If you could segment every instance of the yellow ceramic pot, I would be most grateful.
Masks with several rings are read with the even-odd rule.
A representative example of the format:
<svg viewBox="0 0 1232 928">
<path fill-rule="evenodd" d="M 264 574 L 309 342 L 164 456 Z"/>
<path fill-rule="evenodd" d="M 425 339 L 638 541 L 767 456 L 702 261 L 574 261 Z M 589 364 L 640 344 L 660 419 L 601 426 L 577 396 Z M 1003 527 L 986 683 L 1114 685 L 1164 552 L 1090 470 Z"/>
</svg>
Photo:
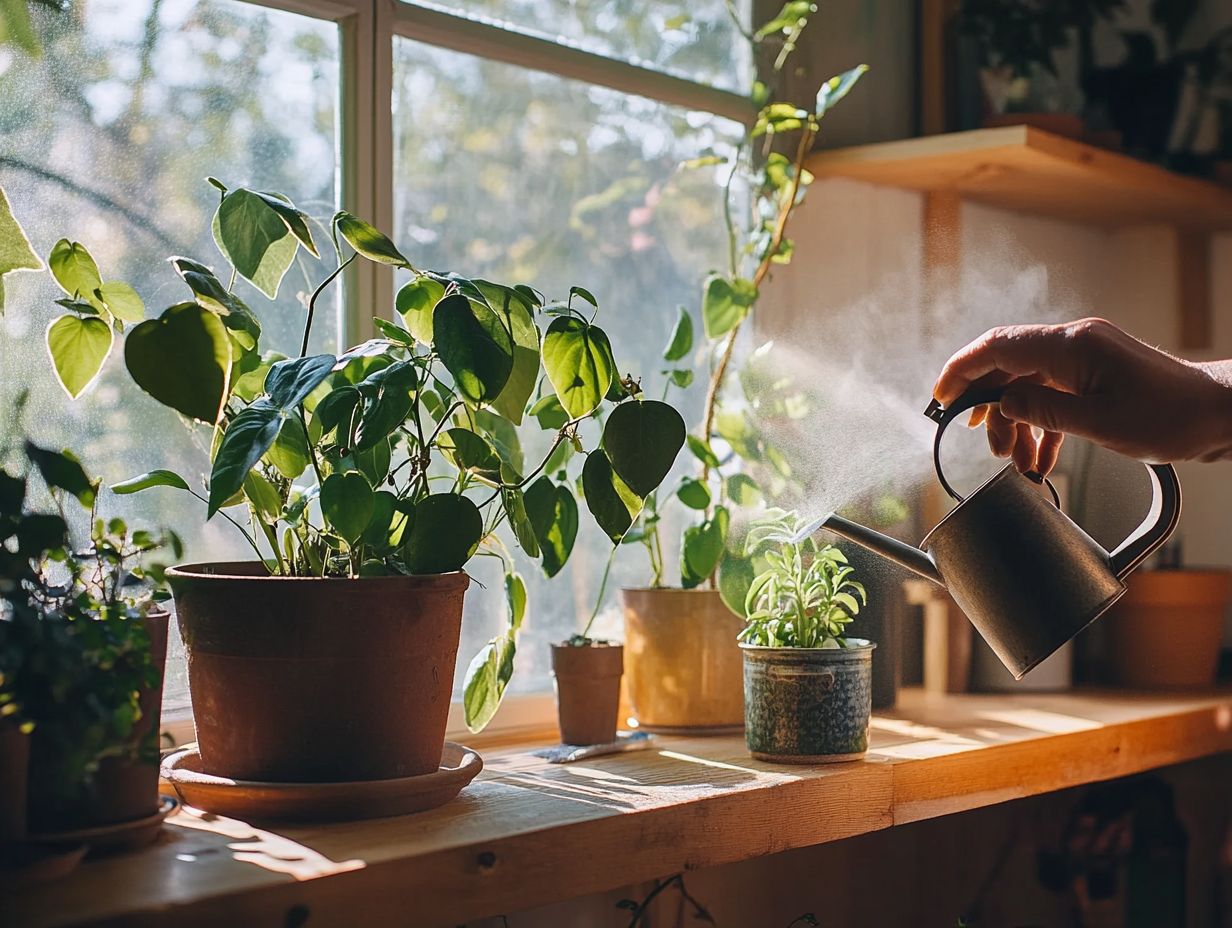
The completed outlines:
<svg viewBox="0 0 1232 928">
<path fill-rule="evenodd" d="M 625 620 L 625 676 L 630 704 L 640 726 L 655 732 L 716 733 L 739 730 L 744 724 L 742 655 L 736 638 L 744 623 L 727 608 L 715 590 L 657 589 L 626 589 L 622 591 Z"/>
</svg>

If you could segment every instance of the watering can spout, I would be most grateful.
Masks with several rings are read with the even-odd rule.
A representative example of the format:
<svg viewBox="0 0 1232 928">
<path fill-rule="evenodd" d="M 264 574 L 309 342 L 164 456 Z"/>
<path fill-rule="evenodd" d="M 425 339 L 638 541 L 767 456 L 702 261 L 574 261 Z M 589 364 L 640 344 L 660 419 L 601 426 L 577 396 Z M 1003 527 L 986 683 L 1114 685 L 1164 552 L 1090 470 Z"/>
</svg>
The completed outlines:
<svg viewBox="0 0 1232 928">
<path fill-rule="evenodd" d="M 856 543 L 902 566 L 923 578 L 943 586 L 943 581 L 932 559 L 923 551 L 831 512 L 822 518 L 819 526 Z"/>
</svg>

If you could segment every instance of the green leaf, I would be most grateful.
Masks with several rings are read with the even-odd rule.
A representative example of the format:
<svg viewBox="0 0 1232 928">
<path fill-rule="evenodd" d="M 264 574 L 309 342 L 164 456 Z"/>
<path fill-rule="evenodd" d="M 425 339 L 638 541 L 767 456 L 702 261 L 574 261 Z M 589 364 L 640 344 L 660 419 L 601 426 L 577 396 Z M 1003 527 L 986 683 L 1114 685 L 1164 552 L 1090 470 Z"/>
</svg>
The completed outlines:
<svg viewBox="0 0 1232 928">
<path fill-rule="evenodd" d="M 353 451 L 349 459 L 374 487 L 382 484 L 388 475 L 392 457 L 389 440 L 383 440 L 362 451 Z"/>
<path fill-rule="evenodd" d="M 129 332 L 125 342 L 125 362 L 131 376 L 140 387 L 160 402 L 192 418 L 211 424 L 218 422 L 227 396 L 233 347 L 223 324 L 217 316 L 194 303 L 181 303 L 168 308 L 158 318 L 140 323 Z"/>
<path fill-rule="evenodd" d="M 32 247 L 24 232 L 14 216 L 4 190 L 0 187 L 0 284 L 6 274 L 16 271 L 38 271 L 43 269 L 43 263 Z M 24 1 L 16 0 L 16 6 L 24 10 Z M 3 309 L 3 299 L 0 293 L 0 313 Z"/>
<path fill-rule="evenodd" d="M 112 485 L 110 490 L 118 495 L 125 495 L 134 493 L 154 487 L 168 486 L 187 491 L 190 489 L 188 483 L 179 475 L 169 470 L 163 469 L 157 469 Z"/>
<path fill-rule="evenodd" d="M 715 507 L 712 517 L 699 525 L 691 526 L 684 531 L 681 552 L 681 564 L 682 584 L 686 589 L 698 586 L 714 572 L 724 552 L 730 517 L 725 507 Z"/>
<path fill-rule="evenodd" d="M 34 29 L 29 15 L 28 0 L 0 0 L 0 45 L 10 42 L 20 48 L 32 58 L 41 58 L 42 48 L 40 40 Z"/>
<path fill-rule="evenodd" d="M 438 436 L 437 446 L 452 464 L 460 471 L 470 473 L 492 484 L 501 483 L 501 460 L 494 448 L 485 438 L 472 431 L 460 427 L 445 430 Z"/>
<path fill-rule="evenodd" d="M 759 41 L 777 32 L 789 33 L 818 8 L 811 0 L 788 0 L 776 16 L 764 23 L 754 34 L 754 38 Z"/>
<path fill-rule="evenodd" d="M 418 375 L 415 363 L 408 361 L 401 361 L 375 372 L 355 386 L 364 400 L 364 406 L 355 433 L 355 447 L 361 451 L 372 447 L 392 434 L 408 418 L 414 402 L 412 391 L 418 386 Z"/>
<path fill-rule="evenodd" d="M 264 192 L 256 192 L 257 196 L 261 198 L 285 223 L 292 233 L 309 252 L 315 256 L 319 257 L 308 223 L 308 216 L 293 205 L 288 198 L 279 194 Z"/>
<path fill-rule="evenodd" d="M 815 116 L 820 119 L 835 105 L 848 94 L 860 78 L 869 69 L 865 63 L 833 77 L 822 83 L 816 98 Z"/>
<path fill-rule="evenodd" d="M 695 510 L 704 510 L 711 504 L 711 493 L 707 484 L 700 480 L 693 478 L 683 478 L 676 494 L 683 504 Z"/>
<path fill-rule="evenodd" d="M 125 322 L 141 322 L 145 317 L 145 307 L 141 298 L 131 286 L 121 281 L 104 282 L 92 295 L 100 301 L 113 316 Z"/>
<path fill-rule="evenodd" d="M 708 338 L 713 339 L 721 337 L 742 321 L 757 298 L 757 289 L 752 282 L 741 278 L 730 280 L 718 275 L 712 275 L 707 279 L 703 298 L 702 313 L 705 331 Z"/>
<path fill-rule="evenodd" d="M 687 388 L 693 383 L 693 371 L 688 369 L 678 369 L 667 372 L 672 383 L 676 386 L 682 388 Z"/>
<path fill-rule="evenodd" d="M 237 296 L 227 290 L 208 267 L 190 259 L 182 257 L 171 257 L 170 261 L 175 270 L 193 292 L 196 302 L 204 308 L 219 314 L 227 328 L 236 335 L 243 348 L 251 350 L 256 347 L 261 331 L 261 325 L 249 307 Z"/>
<path fill-rule="evenodd" d="M 353 429 L 351 425 L 352 415 L 361 399 L 358 389 L 350 384 L 335 388 L 323 397 L 313 411 L 313 421 L 320 429 L 322 437 L 326 435 L 336 427 L 345 426 L 339 430 L 338 442 L 345 445 L 350 442 Z"/>
<path fill-rule="evenodd" d="M 215 243 L 237 272 L 271 299 L 275 298 L 281 281 L 294 259 L 298 244 L 283 218 L 257 193 L 241 188 L 229 193 L 222 199 L 214 216 L 212 226 Z"/>
<path fill-rule="evenodd" d="M 693 323 L 691 317 L 684 306 L 678 306 L 678 317 L 666 347 L 664 348 L 663 355 L 664 360 L 671 362 L 682 359 L 692 350 L 694 337 Z"/>
<path fill-rule="evenodd" d="M 421 276 L 407 283 L 398 292 L 396 299 L 396 310 L 402 317 L 408 329 L 415 339 L 426 347 L 430 347 L 433 342 L 433 311 L 445 292 L 445 285 L 429 277 Z"/>
<path fill-rule="evenodd" d="M 743 411 L 736 409 L 720 409 L 716 416 L 715 430 L 720 437 L 729 444 L 734 452 L 742 458 L 749 461 L 759 461 L 763 457 L 760 437 Z"/>
<path fill-rule="evenodd" d="M 346 211 L 340 211 L 333 217 L 336 228 L 346 241 L 361 255 L 374 262 L 401 267 L 410 267 L 407 259 L 400 253 L 391 240 L 370 224 Z"/>
<path fill-rule="evenodd" d="M 254 469 L 247 474 L 244 480 L 242 489 L 246 498 L 250 503 L 260 519 L 267 524 L 272 525 L 277 522 L 282 510 L 282 501 L 277 491 L 270 482 L 258 471 Z"/>
<path fill-rule="evenodd" d="M 410 527 L 403 544 L 403 558 L 408 571 L 413 574 L 434 574 L 462 570 L 483 537 L 483 519 L 478 509 L 472 501 L 458 494 L 442 493 L 427 496 L 417 502 L 412 513 Z"/>
<path fill-rule="evenodd" d="M 579 286 L 571 286 L 569 293 L 571 298 L 575 296 L 580 298 L 595 308 L 598 309 L 598 302 L 591 292 Z"/>
<path fill-rule="evenodd" d="M 586 504 L 599 526 L 614 543 L 618 543 L 631 526 L 642 505 L 642 500 L 615 473 L 607 456 L 601 449 L 589 453 L 583 468 L 582 483 Z"/>
<path fill-rule="evenodd" d="M 501 494 L 504 507 L 515 536 L 523 551 L 531 558 L 537 558 L 540 553 L 539 542 L 528 517 L 522 491 L 515 487 L 501 487 Z"/>
<path fill-rule="evenodd" d="M 290 480 L 298 478 L 307 468 L 310 461 L 310 450 L 303 426 L 297 418 L 288 418 L 273 444 L 267 452 L 266 457 L 282 476 Z"/>
<path fill-rule="evenodd" d="M 643 498 L 656 490 L 671 469 L 686 438 L 685 424 L 679 413 L 668 404 L 654 400 L 624 402 L 617 406 L 609 415 L 603 431 L 603 446 L 614 470 L 633 492 Z"/>
<path fill-rule="evenodd" d="M 92 302 L 95 298 L 93 293 L 103 284 L 96 263 L 85 247 L 79 243 L 61 239 L 53 247 L 48 259 L 48 266 L 54 278 L 63 291 L 69 296 Z"/>
<path fill-rule="evenodd" d="M 499 394 L 492 403 L 492 409 L 517 425 L 521 425 L 528 400 L 534 392 L 540 367 L 540 333 L 534 322 L 532 314 L 521 302 L 524 298 L 512 291 L 505 291 L 502 304 L 491 307 L 504 322 L 512 334 L 513 348 L 513 364 L 507 381 Z"/>
<path fill-rule="evenodd" d="M 333 473 L 321 484 L 320 503 L 323 517 L 329 526 L 351 545 L 360 537 L 371 521 L 375 507 L 374 493 L 367 479 L 358 472 Z"/>
<path fill-rule="evenodd" d="M 524 469 L 524 456 L 516 428 L 508 420 L 489 411 L 480 409 L 467 417 L 492 444 L 505 467 L 502 475 L 507 483 L 519 482 Z"/>
<path fill-rule="evenodd" d="M 709 443 L 693 435 L 688 435 L 686 440 L 689 449 L 698 460 L 704 464 L 712 468 L 716 468 L 720 466 L 720 462 L 717 456 L 712 449 Z"/>
<path fill-rule="evenodd" d="M 388 548 L 395 544 L 392 536 L 396 516 L 401 516 L 397 511 L 397 496 L 388 490 L 381 490 L 373 493 L 373 513 L 360 539 L 364 544 L 378 548 Z"/>
<path fill-rule="evenodd" d="M 64 315 L 51 323 L 46 334 L 47 345 L 58 380 L 70 397 L 76 399 L 96 377 L 112 348 L 114 337 L 113 329 L 101 319 Z"/>
<path fill-rule="evenodd" d="M 230 424 L 223 436 L 214 458 L 210 482 L 207 518 L 211 517 L 236 493 L 240 491 L 248 474 L 273 443 L 285 419 L 285 413 L 267 399 L 260 399 L 239 413 Z"/>
<path fill-rule="evenodd" d="M 691 16 L 687 13 L 681 13 L 667 19 L 664 23 L 664 30 L 677 30 L 681 29 L 691 21 Z"/>
<path fill-rule="evenodd" d="M 520 630 L 525 616 L 527 604 L 527 590 L 523 579 L 516 571 L 510 571 L 505 574 L 504 583 L 506 598 L 506 604 L 509 611 L 508 621 L 510 631 L 515 633 Z"/>
<path fill-rule="evenodd" d="M 531 406 L 529 413 L 536 418 L 541 428 L 545 430 L 557 431 L 569 422 L 569 416 L 560 403 L 559 399 L 554 393 L 543 397 Z"/>
<path fill-rule="evenodd" d="M 336 362 L 335 355 L 323 354 L 277 362 L 272 366 L 266 378 L 264 386 L 272 404 L 284 410 L 289 410 L 301 404 L 315 388 L 330 375 Z"/>
<path fill-rule="evenodd" d="M 410 348 L 414 348 L 415 340 L 411 333 L 394 322 L 377 317 L 373 317 L 373 323 L 382 336 L 394 343 Z"/>
<path fill-rule="evenodd" d="M 472 405 L 487 403 L 498 397 L 509 379 L 514 363 L 513 344 L 510 334 L 493 310 L 485 304 L 473 301 L 458 292 L 441 299 L 433 311 L 434 348 L 453 377 L 459 393 Z"/>
<path fill-rule="evenodd" d="M 576 500 L 567 486 L 555 484 L 546 476 L 541 476 L 525 491 L 525 508 L 542 554 L 542 565 L 544 572 L 549 578 L 555 576 L 566 564 L 575 543 L 578 527 L 578 510 Z"/>
<path fill-rule="evenodd" d="M 509 631 L 490 640 L 475 656 L 466 670 L 463 697 L 464 718 L 469 730 L 476 733 L 480 731 L 492 720 L 502 701 L 504 693 L 512 676 L 516 645 L 513 631 Z"/>
<path fill-rule="evenodd" d="M 721 599 L 730 611 L 739 616 L 744 617 L 746 599 L 755 575 L 755 568 L 751 558 L 734 555 L 729 551 L 725 551 L 719 567 L 718 586 Z"/>
<path fill-rule="evenodd" d="M 728 497 L 735 505 L 745 507 L 756 505 L 763 498 L 760 489 L 755 481 L 747 475 L 742 473 L 736 473 L 726 479 L 726 493 Z"/>
<path fill-rule="evenodd" d="M 96 498 L 97 490 L 97 483 L 90 480 L 78 460 L 69 451 L 57 452 L 42 448 L 28 441 L 25 444 L 26 455 L 37 469 L 49 487 L 62 489 L 75 497 L 86 507 L 91 506 Z"/>
<path fill-rule="evenodd" d="M 554 320 L 548 328 L 543 345 L 543 365 L 563 408 L 575 419 L 587 416 L 598 407 L 610 387 L 615 374 L 615 365 L 611 347 L 606 335 L 601 329 L 573 316 L 562 316 Z"/>
</svg>

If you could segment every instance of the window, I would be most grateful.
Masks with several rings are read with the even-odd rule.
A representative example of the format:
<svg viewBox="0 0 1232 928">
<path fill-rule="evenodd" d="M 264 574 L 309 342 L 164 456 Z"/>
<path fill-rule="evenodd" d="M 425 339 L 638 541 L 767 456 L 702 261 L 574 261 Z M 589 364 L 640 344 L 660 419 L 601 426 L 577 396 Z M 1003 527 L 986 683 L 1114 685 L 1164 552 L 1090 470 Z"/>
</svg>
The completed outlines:
<svg viewBox="0 0 1232 928">
<path fill-rule="evenodd" d="M 663 385 L 659 357 L 679 304 L 695 307 L 703 274 L 726 259 L 718 175 L 713 168 L 681 171 L 678 163 L 708 150 L 730 155 L 748 107 L 742 95 L 748 72 L 747 51 L 725 3 L 642 5 L 594 0 L 452 0 L 446 8 L 384 0 L 94 0 L 72 5 L 68 14 L 38 13 L 45 51 L 39 60 L 5 48 L 0 57 L 0 181 L 41 254 L 69 228 L 91 248 L 105 274 L 131 281 L 151 304 L 179 299 L 164 257 L 179 252 L 213 262 L 216 252 L 207 227 L 216 197 L 204 177 L 285 192 L 310 213 L 324 218 L 340 203 L 388 229 L 421 266 L 442 266 L 529 283 L 554 296 L 576 283 L 595 291 L 620 358 L 654 391 Z M 43 334 L 56 293 L 46 278 L 22 274 L 10 279 L 6 314 L 0 321 L 0 403 L 28 386 L 33 396 L 29 425 L 40 440 L 79 448 L 89 468 L 111 481 L 164 465 L 206 471 L 207 453 L 174 416 L 131 385 L 113 356 L 98 383 L 78 402 L 68 403 L 45 362 Z M 522 564 L 532 599 L 513 690 L 527 692 L 549 688 L 546 642 L 568 635 L 592 607 L 608 548 L 600 533 L 585 521 L 569 567 L 549 587 L 532 564 Z M 125 513 L 182 530 L 192 560 L 245 557 L 243 544 L 220 519 L 203 525 L 200 512 L 172 493 L 126 497 Z M 391 307 L 395 282 L 385 269 L 364 267 L 348 278 L 336 327 L 317 325 L 314 347 L 324 351 L 368 337 L 374 307 Z M 468 607 L 459 671 L 501 622 L 499 580 L 481 558 Z M 308 265 L 287 275 L 274 318 L 262 318 L 273 347 L 293 348 L 303 319 L 296 292 L 321 271 Z M 620 635 L 616 590 L 646 579 L 641 549 L 629 548 L 617 561 L 601 633 Z M 166 693 L 169 707 L 185 701 L 182 660 L 173 650 Z M 682 399 L 687 417 L 698 414 L 704 386 L 697 384 Z"/>
</svg>

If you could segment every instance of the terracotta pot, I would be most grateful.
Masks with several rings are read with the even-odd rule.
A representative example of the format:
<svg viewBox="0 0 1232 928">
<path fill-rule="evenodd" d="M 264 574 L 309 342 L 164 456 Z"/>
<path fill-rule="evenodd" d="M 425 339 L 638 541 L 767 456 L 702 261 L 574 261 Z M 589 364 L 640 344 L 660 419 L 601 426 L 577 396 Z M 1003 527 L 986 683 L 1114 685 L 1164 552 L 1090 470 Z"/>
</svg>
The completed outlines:
<svg viewBox="0 0 1232 928">
<path fill-rule="evenodd" d="M 1142 570 L 1127 577 L 1127 593 L 1110 609 L 1104 622 L 1114 675 L 1119 684 L 1142 688 L 1199 688 L 1213 684 L 1223 637 L 1225 615 L 1232 593 L 1232 572 L 1221 570 Z"/>
<path fill-rule="evenodd" d="M 55 771 L 59 761 L 40 738 L 37 726 L 32 736 L 28 811 L 30 832 L 42 834 L 87 829 L 148 818 L 159 811 L 159 760 L 157 740 L 161 725 L 161 709 L 167 645 L 169 613 L 160 609 L 150 612 L 145 618 L 154 665 L 157 669 L 157 684 L 142 689 L 139 696 L 141 717 L 134 729 L 131 744 L 149 746 L 138 759 L 114 757 L 105 758 L 89 784 L 84 785 L 77 796 L 64 797 L 59 791 L 44 790 L 44 785 L 56 783 Z"/>
<path fill-rule="evenodd" d="M 414 776 L 435 772 L 440 764 L 458 650 L 464 593 L 470 582 L 466 573 L 350 579 L 269 576 L 258 562 L 183 565 L 168 571 L 187 657 L 190 692 L 203 771 L 213 775 L 260 782 L 337 782 Z"/>
<path fill-rule="evenodd" d="M 622 591 L 625 622 L 625 666 L 629 699 L 640 726 L 655 731 L 694 733 L 701 731 L 738 729 L 743 726 L 743 664 L 736 638 L 744 623 L 725 606 L 717 590 L 653 589 L 626 589 Z"/>
<path fill-rule="evenodd" d="M 620 683 L 623 670 L 623 646 L 601 643 L 578 646 L 561 643 L 551 645 L 552 667 L 556 688 L 561 743 L 579 745 L 606 744 L 615 741 L 619 713 Z"/>
<path fill-rule="evenodd" d="M 29 736 L 21 731 L 18 725 L 7 722 L 0 722 L 0 851 L 21 841 L 26 836 L 27 802 L 27 778 L 29 754 Z"/>
</svg>

